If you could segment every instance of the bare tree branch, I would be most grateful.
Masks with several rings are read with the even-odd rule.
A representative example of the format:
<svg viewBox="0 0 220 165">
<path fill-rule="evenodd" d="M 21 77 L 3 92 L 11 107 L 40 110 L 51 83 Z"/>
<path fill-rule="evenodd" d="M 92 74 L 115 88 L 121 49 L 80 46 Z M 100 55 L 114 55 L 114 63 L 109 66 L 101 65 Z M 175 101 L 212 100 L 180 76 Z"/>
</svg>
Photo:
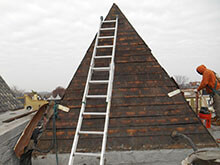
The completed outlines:
<svg viewBox="0 0 220 165">
<path fill-rule="evenodd" d="M 53 98 L 54 97 L 56 97 L 58 95 L 62 98 L 65 92 L 65 88 L 64 88 L 60 86 L 57 87 L 57 88 L 52 91 Z"/>
<path fill-rule="evenodd" d="M 179 86 L 181 88 L 182 88 L 186 87 L 189 80 L 189 78 L 185 76 L 181 75 L 174 75 L 174 78 L 176 82 Z"/>
<path fill-rule="evenodd" d="M 24 96 L 25 90 L 24 89 L 20 89 L 16 86 L 15 85 L 11 87 L 11 90 L 15 96 L 16 97 L 20 97 Z"/>
</svg>

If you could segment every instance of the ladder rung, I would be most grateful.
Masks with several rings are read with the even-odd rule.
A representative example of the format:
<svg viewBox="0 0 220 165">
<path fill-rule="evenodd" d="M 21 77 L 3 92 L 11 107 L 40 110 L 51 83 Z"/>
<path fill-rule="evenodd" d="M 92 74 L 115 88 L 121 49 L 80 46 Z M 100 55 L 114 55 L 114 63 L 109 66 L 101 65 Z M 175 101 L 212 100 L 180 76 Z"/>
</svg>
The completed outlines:
<svg viewBox="0 0 220 165">
<path fill-rule="evenodd" d="M 111 55 L 108 55 L 104 56 L 96 56 L 93 58 L 97 59 L 108 58 L 112 58 L 112 56 Z"/>
<path fill-rule="evenodd" d="M 73 156 L 86 156 L 99 157 L 102 155 L 98 153 L 85 153 L 79 152 L 75 152 Z"/>
<path fill-rule="evenodd" d="M 101 28 L 99 29 L 104 31 L 105 30 L 115 30 L 115 28 Z"/>
<path fill-rule="evenodd" d="M 90 98 L 106 98 L 108 96 L 104 95 L 88 95 L 85 97 Z"/>
<path fill-rule="evenodd" d="M 107 20 L 103 21 L 103 23 L 112 23 L 117 21 L 115 20 Z"/>
<path fill-rule="evenodd" d="M 108 84 L 109 82 L 109 80 L 92 80 L 90 81 L 89 82 L 89 83 L 96 84 Z"/>
<path fill-rule="evenodd" d="M 107 114 L 108 113 L 102 112 L 84 112 L 83 115 L 99 115 L 103 116 Z"/>
<path fill-rule="evenodd" d="M 100 36 L 99 39 L 103 39 L 114 38 L 114 36 Z"/>
<path fill-rule="evenodd" d="M 109 71 L 111 69 L 108 67 L 93 67 L 92 70 L 97 71 Z"/>
<path fill-rule="evenodd" d="M 79 134 L 92 134 L 99 135 L 103 135 L 105 133 L 102 131 L 79 131 Z"/>
<path fill-rule="evenodd" d="M 96 48 L 109 48 L 114 46 L 112 45 L 105 45 L 101 46 L 97 46 Z"/>
</svg>

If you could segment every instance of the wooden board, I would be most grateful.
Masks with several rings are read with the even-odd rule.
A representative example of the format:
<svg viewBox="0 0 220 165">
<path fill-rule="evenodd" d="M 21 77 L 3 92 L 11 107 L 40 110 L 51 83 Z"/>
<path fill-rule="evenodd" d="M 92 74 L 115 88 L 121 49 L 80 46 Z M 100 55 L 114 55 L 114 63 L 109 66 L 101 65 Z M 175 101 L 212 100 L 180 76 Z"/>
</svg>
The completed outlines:
<svg viewBox="0 0 220 165">
<path fill-rule="evenodd" d="M 25 128 L 22 134 L 18 140 L 14 148 L 15 153 L 18 158 L 22 157 L 21 156 L 24 152 L 25 147 L 28 146 L 30 140 L 33 132 L 36 127 L 38 123 L 42 118 L 44 113 L 45 113 L 46 109 L 47 109 L 48 103 L 44 105 L 40 107 L 40 108 L 37 112 L 33 117 Z"/>
</svg>

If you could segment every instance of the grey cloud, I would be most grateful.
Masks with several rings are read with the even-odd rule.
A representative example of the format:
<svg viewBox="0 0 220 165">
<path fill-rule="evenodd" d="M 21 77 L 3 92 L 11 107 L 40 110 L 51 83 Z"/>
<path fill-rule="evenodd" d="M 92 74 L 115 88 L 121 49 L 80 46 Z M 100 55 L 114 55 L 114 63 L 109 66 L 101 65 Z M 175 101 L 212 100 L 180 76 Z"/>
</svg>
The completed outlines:
<svg viewBox="0 0 220 165">
<path fill-rule="evenodd" d="M 92 1 L 86 0 L 81 1 L 63 0 L 65 1 L 53 0 L 48 1 L 42 0 L 32 1 L 24 0 L 16 1 L 14 0 L 0 1 L 0 51 L 1 55 L 0 66 L 0 72 L 11 85 L 18 85 L 20 88 L 40 90 L 51 90 L 59 85 L 67 86 L 93 39 L 98 29 L 100 15 L 105 16 L 112 4 L 111 2 L 96 0 Z M 154 55 L 170 75 L 184 74 L 191 79 L 199 79 L 194 70 L 198 63 L 205 63 L 212 68 L 220 71 L 220 68 L 215 59 L 219 59 L 220 25 L 220 3 L 216 0 L 209 1 L 205 0 L 163 0 L 133 1 L 121 0 L 116 2 L 128 19 L 152 50 Z M 21 73 L 21 77 L 15 76 L 15 72 Z M 39 84 L 34 82 L 39 82 L 39 75 L 42 82 Z M 9 64 L 14 67 L 8 67 Z M 185 61 L 181 63 L 178 61 Z"/>
</svg>

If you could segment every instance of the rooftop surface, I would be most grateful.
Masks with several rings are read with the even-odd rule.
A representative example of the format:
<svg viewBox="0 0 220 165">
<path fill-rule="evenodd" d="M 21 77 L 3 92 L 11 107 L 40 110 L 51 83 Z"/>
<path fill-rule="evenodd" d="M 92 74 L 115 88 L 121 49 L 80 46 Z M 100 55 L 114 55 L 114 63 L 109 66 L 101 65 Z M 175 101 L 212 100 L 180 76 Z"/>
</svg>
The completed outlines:
<svg viewBox="0 0 220 165">
<path fill-rule="evenodd" d="M 27 110 L 18 110 L 16 111 L 10 111 L 4 112 L 0 114 L 0 164 L 8 165 L 11 164 L 16 165 L 14 164 L 19 164 L 19 160 L 18 159 L 15 155 L 15 153 L 13 149 L 14 148 L 16 143 L 27 124 L 31 118 L 33 114 L 31 114 L 28 116 L 22 117 L 24 118 L 17 119 L 8 123 L 6 123 L 2 122 L 8 119 L 22 114 L 27 112 Z"/>
<path fill-rule="evenodd" d="M 28 122 L 32 117 L 35 114 L 31 114 L 21 118 L 7 123 L 3 122 L 4 120 L 15 117 L 16 116 L 29 112 L 29 111 L 25 109 L 21 109 L 21 110 L 12 111 L 8 111 L 0 114 L 0 136 L 4 135 L 5 134 L 10 131 L 19 127 L 19 125 L 23 125 L 23 124 Z"/>
</svg>

